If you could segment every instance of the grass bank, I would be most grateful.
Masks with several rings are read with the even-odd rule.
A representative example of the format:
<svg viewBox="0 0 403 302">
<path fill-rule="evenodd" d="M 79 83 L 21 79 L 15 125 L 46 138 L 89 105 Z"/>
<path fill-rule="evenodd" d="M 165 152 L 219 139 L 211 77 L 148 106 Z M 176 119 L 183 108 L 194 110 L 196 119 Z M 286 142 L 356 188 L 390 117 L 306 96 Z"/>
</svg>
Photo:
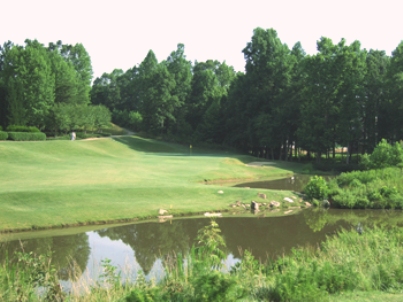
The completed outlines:
<svg viewBox="0 0 403 302">
<path fill-rule="evenodd" d="M 228 205 L 238 200 L 247 203 L 257 198 L 257 193 L 264 190 L 234 188 L 204 184 L 211 181 L 231 179 L 236 180 L 248 180 L 278 178 L 303 170 L 302 165 L 278 162 L 271 166 L 251 167 L 245 164 L 256 160 L 256 158 L 223 152 L 204 150 L 132 136 L 124 136 L 97 140 L 28 142 L 0 142 L 0 232 L 15 231 L 113 222 L 156 217 L 160 208 L 168 210 L 168 214 L 179 215 L 209 211 L 222 211 L 230 209 Z M 292 193 L 283 191 L 266 191 L 267 199 L 281 201 Z M 224 193 L 218 194 L 221 189 Z"/>
</svg>

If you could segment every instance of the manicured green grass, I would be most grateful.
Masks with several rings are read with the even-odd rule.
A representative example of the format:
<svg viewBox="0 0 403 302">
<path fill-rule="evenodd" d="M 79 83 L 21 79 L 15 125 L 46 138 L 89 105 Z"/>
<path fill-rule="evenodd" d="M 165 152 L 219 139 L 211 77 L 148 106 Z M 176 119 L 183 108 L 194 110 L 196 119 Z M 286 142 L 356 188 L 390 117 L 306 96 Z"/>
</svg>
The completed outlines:
<svg viewBox="0 0 403 302">
<path fill-rule="evenodd" d="M 205 180 L 243 180 L 276 178 L 285 176 L 301 169 L 301 165 L 279 162 L 274 165 L 261 167 L 251 167 L 244 165 L 257 159 L 248 156 L 202 150 L 194 148 L 190 151 L 188 146 L 173 144 L 132 136 L 81 141 L 0 142 L 0 231 L 23 230 L 60 226 L 100 223 L 129 220 L 136 218 L 156 217 L 160 208 L 168 210 L 173 216 L 199 212 L 230 209 L 229 204 L 238 200 L 248 203 L 257 198 L 257 193 L 263 190 L 222 187 L 218 185 L 205 185 Z M 285 196 L 291 196 L 291 192 L 281 191 L 267 191 L 268 199 L 282 201 Z M 218 190 L 223 190 L 225 194 L 218 194 Z"/>
</svg>

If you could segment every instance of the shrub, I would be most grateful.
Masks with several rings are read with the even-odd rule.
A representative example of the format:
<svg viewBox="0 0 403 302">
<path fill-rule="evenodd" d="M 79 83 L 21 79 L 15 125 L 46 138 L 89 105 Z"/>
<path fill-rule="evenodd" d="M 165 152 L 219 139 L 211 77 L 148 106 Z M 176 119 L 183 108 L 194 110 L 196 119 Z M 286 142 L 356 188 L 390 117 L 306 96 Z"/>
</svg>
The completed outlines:
<svg viewBox="0 0 403 302">
<path fill-rule="evenodd" d="M 18 141 L 41 141 L 46 140 L 46 134 L 41 132 L 37 133 L 29 132 L 8 132 L 8 138 L 9 140 Z"/>
<path fill-rule="evenodd" d="M 384 138 L 375 148 L 372 154 L 370 155 L 365 154 L 361 160 L 361 164 L 364 168 L 369 169 L 379 169 L 397 165 L 403 162 L 403 150 L 402 145 L 396 142 L 394 145 L 389 144 Z"/>
<path fill-rule="evenodd" d="M 304 192 L 310 200 L 317 199 L 322 200 L 327 198 L 328 196 L 328 187 L 326 181 L 323 177 L 319 176 L 315 176 L 310 178 L 310 180 L 304 189 Z"/>
<path fill-rule="evenodd" d="M 125 299 L 126 302 L 151 302 L 158 301 L 157 298 L 157 289 L 143 289 L 135 288 L 135 289 L 130 292 L 130 293 Z"/>
<path fill-rule="evenodd" d="M 137 111 L 130 111 L 129 114 L 129 123 L 130 127 L 131 127 L 135 130 L 139 130 L 143 119 L 142 115 Z"/>
<path fill-rule="evenodd" d="M 7 140 L 8 136 L 8 133 L 6 132 L 4 132 L 0 130 L 0 140 Z"/>
<path fill-rule="evenodd" d="M 348 163 L 350 164 L 340 163 L 327 162 L 321 161 L 323 162 L 315 163 L 313 164 L 313 168 L 314 170 L 323 171 L 343 172 L 348 172 L 361 169 L 360 168 L 360 166 L 356 164 Z"/>
<path fill-rule="evenodd" d="M 235 278 L 229 275 L 216 271 L 211 271 L 207 273 L 196 277 L 193 283 L 194 287 L 194 301 L 229 301 L 237 301 L 238 297 L 236 293 L 236 283 Z"/>
<path fill-rule="evenodd" d="M 10 132 L 32 132 L 30 133 L 40 132 L 40 131 L 37 127 L 31 126 L 26 126 L 14 125 L 10 125 L 7 127 L 7 131 Z"/>
</svg>

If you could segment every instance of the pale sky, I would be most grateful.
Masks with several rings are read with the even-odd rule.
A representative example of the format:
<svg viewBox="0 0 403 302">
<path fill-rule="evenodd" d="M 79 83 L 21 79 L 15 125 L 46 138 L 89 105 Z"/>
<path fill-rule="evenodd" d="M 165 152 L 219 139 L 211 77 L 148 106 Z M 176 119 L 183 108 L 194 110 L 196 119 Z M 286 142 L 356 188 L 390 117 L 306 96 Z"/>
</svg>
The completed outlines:
<svg viewBox="0 0 403 302">
<path fill-rule="evenodd" d="M 159 61 L 166 59 L 179 42 L 184 44 L 186 57 L 191 61 L 224 60 L 238 71 L 244 71 L 245 63 L 242 50 L 251 39 L 254 28 L 261 27 L 265 29 L 274 28 L 282 42 L 287 44 L 290 48 L 299 40 L 308 54 L 314 54 L 316 50 L 316 42 L 321 36 L 330 37 L 336 44 L 343 36 L 350 43 L 359 39 L 363 48 L 385 50 L 389 56 L 403 39 L 403 27 L 401 15 L 403 8 L 403 1 L 397 0 L 366 1 L 358 0 L 339 0 L 335 1 L 319 0 L 265 0 L 246 0 L 241 1 L 217 0 L 189 1 L 181 0 L 131 0 L 96 1 L 90 0 L 70 0 L 66 1 L 52 0 L 1 0 L 0 37 L 1 44 L 9 40 L 23 46 L 25 38 L 35 39 L 44 44 L 60 40 L 66 44 L 82 43 L 90 55 L 95 78 L 116 68 L 126 70 L 141 63 L 151 48 Z"/>
</svg>

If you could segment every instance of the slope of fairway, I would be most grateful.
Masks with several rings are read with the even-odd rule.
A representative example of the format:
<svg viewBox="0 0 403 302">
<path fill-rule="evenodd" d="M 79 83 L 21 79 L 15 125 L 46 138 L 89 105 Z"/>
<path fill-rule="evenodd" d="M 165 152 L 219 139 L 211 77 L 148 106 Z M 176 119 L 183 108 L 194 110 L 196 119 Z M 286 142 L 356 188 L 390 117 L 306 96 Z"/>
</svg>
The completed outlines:
<svg viewBox="0 0 403 302">
<path fill-rule="evenodd" d="M 159 208 L 167 209 L 174 215 L 206 211 L 228 209 L 229 203 L 239 200 L 248 202 L 257 196 L 257 191 L 225 187 L 225 194 L 218 194 L 219 186 L 205 185 L 203 180 L 232 179 L 251 179 L 280 177 L 291 173 L 292 165 L 282 169 L 275 165 L 268 167 L 247 167 L 245 163 L 257 160 L 251 157 L 223 153 L 215 153 L 194 148 L 190 152 L 189 147 L 129 136 L 110 139 L 71 141 L 19 142 L 0 142 L 0 231 L 16 230 L 123 220 L 157 216 Z M 288 192 L 271 192 L 273 198 L 280 199 Z"/>
</svg>

